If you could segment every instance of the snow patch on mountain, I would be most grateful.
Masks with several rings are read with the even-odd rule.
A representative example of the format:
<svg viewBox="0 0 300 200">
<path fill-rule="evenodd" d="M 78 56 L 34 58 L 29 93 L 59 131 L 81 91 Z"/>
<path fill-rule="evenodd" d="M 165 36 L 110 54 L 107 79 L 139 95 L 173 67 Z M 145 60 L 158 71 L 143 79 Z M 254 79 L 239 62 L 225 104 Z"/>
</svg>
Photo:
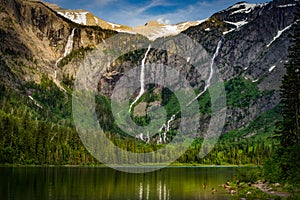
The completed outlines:
<svg viewBox="0 0 300 200">
<path fill-rule="evenodd" d="M 94 17 L 95 23 L 98 24 L 99 22 L 97 17 Z"/>
<path fill-rule="evenodd" d="M 249 13 L 255 9 L 257 7 L 261 5 L 259 4 L 255 4 L 243 3 L 239 3 L 241 4 L 237 4 L 231 7 L 230 7 L 229 11 L 230 10 L 237 8 L 242 8 L 240 9 L 235 11 L 230 14 L 231 15 L 239 13 Z"/>
<path fill-rule="evenodd" d="M 276 67 L 276 65 L 273 66 L 269 68 L 269 72 L 272 72 Z"/>
<path fill-rule="evenodd" d="M 149 39 L 153 41 L 157 39 L 158 38 L 170 36 L 179 34 L 180 33 L 188 28 L 192 26 L 196 26 L 202 23 L 208 19 L 203 19 L 205 20 L 200 20 L 193 22 L 185 22 L 177 24 L 162 24 L 158 22 L 152 21 L 146 24 L 148 25 L 144 26 L 135 27 L 132 31 L 141 34 L 145 36 Z"/>
<path fill-rule="evenodd" d="M 231 29 L 222 33 L 224 34 L 222 35 L 225 35 L 237 29 Z"/>
<path fill-rule="evenodd" d="M 79 12 L 65 11 L 67 12 L 62 13 L 64 12 L 56 12 L 60 15 L 76 23 L 86 25 L 87 17 L 85 16 L 89 13 L 85 11 L 83 12 Z"/>
<path fill-rule="evenodd" d="M 224 22 L 229 24 L 234 25 L 238 28 L 239 28 L 247 24 L 248 23 L 250 23 L 248 21 L 244 20 L 242 21 L 236 22 L 224 21 Z"/>
<path fill-rule="evenodd" d="M 107 22 L 107 23 L 111 25 L 114 30 L 116 28 L 114 27 L 119 27 L 121 26 L 113 23 Z"/>
<path fill-rule="evenodd" d="M 296 4 L 285 4 L 287 5 L 282 5 L 276 6 L 279 8 L 283 8 L 296 6 Z"/>
<path fill-rule="evenodd" d="M 154 40 L 158 38 L 163 37 L 174 35 L 176 35 L 180 33 L 180 32 L 175 25 L 166 25 L 163 27 L 159 28 L 156 30 L 151 31 L 149 34 L 150 35 L 144 35 L 147 36 L 150 40 Z"/>
<path fill-rule="evenodd" d="M 43 108 L 32 96 L 28 95 L 29 98 L 33 101 L 36 106 L 42 109 Z"/>
<path fill-rule="evenodd" d="M 269 46 L 275 41 L 287 30 L 292 27 L 293 24 L 290 25 L 281 30 L 280 31 L 279 29 L 277 34 L 273 39 L 267 46 L 267 47 L 271 47 Z"/>
</svg>

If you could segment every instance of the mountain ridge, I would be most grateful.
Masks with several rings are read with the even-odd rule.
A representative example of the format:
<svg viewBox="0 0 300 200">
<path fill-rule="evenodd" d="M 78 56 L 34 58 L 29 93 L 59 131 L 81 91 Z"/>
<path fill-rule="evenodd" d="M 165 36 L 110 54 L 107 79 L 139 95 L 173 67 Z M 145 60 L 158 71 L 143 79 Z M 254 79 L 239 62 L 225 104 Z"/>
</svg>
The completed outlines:
<svg viewBox="0 0 300 200">
<path fill-rule="evenodd" d="M 213 55 L 219 41 L 222 40 L 219 54 L 214 60 L 228 89 L 242 85 L 246 88 L 240 88 L 240 94 L 229 91 L 227 121 L 223 133 L 245 127 L 255 118 L 264 112 L 271 109 L 279 103 L 279 87 L 281 83 L 281 77 L 285 74 L 284 65 L 287 59 L 287 51 L 289 44 L 288 35 L 293 30 L 289 27 L 293 22 L 293 13 L 295 9 L 293 0 L 276 0 L 261 6 L 250 6 L 242 1 L 222 11 L 215 13 L 209 18 L 194 26 L 189 27 L 182 32 L 204 47 L 209 54 Z M 92 49 L 113 35 L 117 34 L 116 31 L 104 29 L 98 26 L 87 26 L 75 23 L 54 11 L 38 1 L 31 1 L 15 0 L 11 1 L 1 0 L 1 43 L 1 64 L 2 84 L 9 88 L 18 88 L 30 102 L 30 96 L 37 99 L 38 95 L 35 87 L 27 89 L 28 83 L 41 84 L 43 76 L 47 77 L 57 85 L 65 95 L 72 91 L 72 82 L 76 77 L 78 65 Z M 120 74 L 131 69 L 131 63 L 140 62 L 141 57 L 136 60 L 123 62 L 109 69 L 103 74 L 101 81 L 103 88 L 108 90 L 108 95 L 112 90 L 115 82 L 120 79 Z M 163 60 L 172 58 L 163 52 L 150 51 L 148 62 L 154 62 L 160 58 L 162 63 L 172 64 L 173 60 Z M 202 91 L 208 71 L 197 77 L 193 74 L 190 79 L 196 83 L 195 90 Z M 164 36 L 155 24 L 154 29 L 159 32 L 152 39 L 159 39 Z M 41 98 L 37 102 L 41 107 L 46 108 L 43 103 L 46 99 Z M 203 116 L 203 121 L 207 123 L 208 118 L 207 114 Z M 180 65 L 185 66 L 186 60 L 181 60 Z M 241 99 L 234 98 L 246 98 L 247 104 Z M 71 50 L 66 51 L 69 43 Z M 251 95 L 241 95 L 245 93 L 251 93 Z M 169 25 L 159 25 L 165 28 Z M 137 55 L 143 55 L 141 50 Z M 178 34 L 176 29 L 173 34 Z"/>
<path fill-rule="evenodd" d="M 188 22 L 180 22 L 176 24 L 162 24 L 157 21 L 153 20 L 149 21 L 144 25 L 140 25 L 133 27 L 128 26 L 105 21 L 88 11 L 84 10 L 76 10 L 64 9 L 54 4 L 48 3 L 43 1 L 35 0 L 37 2 L 41 2 L 48 6 L 56 12 L 62 16 L 76 23 L 89 26 L 99 26 L 104 29 L 106 29 L 133 34 L 139 34 L 143 35 L 147 37 L 151 40 L 154 40 L 160 37 L 164 37 L 174 35 L 176 35 L 192 26 L 196 26 L 205 20 L 200 20 Z"/>
</svg>

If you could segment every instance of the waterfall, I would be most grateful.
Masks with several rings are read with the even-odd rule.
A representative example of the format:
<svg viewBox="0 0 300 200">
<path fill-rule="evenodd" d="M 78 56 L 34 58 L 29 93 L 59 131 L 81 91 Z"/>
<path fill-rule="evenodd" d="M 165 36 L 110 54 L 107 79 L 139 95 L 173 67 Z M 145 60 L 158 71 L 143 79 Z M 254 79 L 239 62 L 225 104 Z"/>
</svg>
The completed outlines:
<svg viewBox="0 0 300 200">
<path fill-rule="evenodd" d="M 150 141 L 149 132 L 147 132 L 146 143 L 147 145 Z"/>
<path fill-rule="evenodd" d="M 129 112 L 131 112 L 132 107 L 139 99 L 144 93 L 145 91 L 144 79 L 145 77 L 145 63 L 146 59 L 151 47 L 151 45 L 149 45 L 144 57 L 142 60 L 141 68 L 140 81 L 141 86 L 140 91 L 138 95 L 135 100 L 134 100 L 130 106 Z"/>
<path fill-rule="evenodd" d="M 159 131 L 160 133 L 163 129 L 166 130 L 166 125 L 164 123 L 161 128 L 160 127 Z"/>
<path fill-rule="evenodd" d="M 166 132 L 168 132 L 170 128 L 170 124 L 175 118 L 175 114 L 171 116 L 173 117 L 170 118 L 170 120 L 168 120 L 167 125 Z"/>
<path fill-rule="evenodd" d="M 175 120 L 176 114 L 174 114 L 174 116 L 173 114 L 169 120 L 168 120 L 166 124 L 163 124 L 159 130 L 159 138 L 157 142 L 158 143 L 163 143 L 161 142 L 166 143 L 167 141 L 167 135 L 166 135 L 167 133 L 170 129 L 170 123 Z M 163 129 L 165 131 L 162 134 L 164 136 L 161 136 L 161 133 Z"/>
<path fill-rule="evenodd" d="M 65 47 L 63 56 L 58 59 L 55 64 L 54 79 L 58 78 L 57 77 L 57 70 L 56 72 L 59 63 L 61 60 L 69 54 L 70 54 L 73 48 L 74 38 L 73 40 L 74 36 L 75 28 L 73 28 L 71 33 L 68 38 L 67 43 Z"/>
<path fill-rule="evenodd" d="M 159 131 L 160 133 L 164 128 L 163 137 L 161 137 L 161 136 L 160 134 L 160 138 L 159 140 L 161 144 L 162 142 L 165 143 L 167 142 L 167 133 L 170 129 L 170 123 L 175 120 L 176 113 L 175 115 L 174 113 L 174 116 L 173 114 L 169 120 L 168 120 L 166 124 L 163 124 Z"/>
<path fill-rule="evenodd" d="M 204 90 L 197 95 L 194 99 L 190 101 L 187 105 L 188 106 L 193 102 L 196 100 L 207 90 L 211 83 L 211 79 L 213 78 L 214 70 L 214 68 L 213 70 L 215 60 L 218 55 L 222 44 L 222 40 L 219 41 L 214 54 L 211 60 L 210 67 L 210 73 L 208 78 L 206 82 Z M 170 129 L 170 123 L 175 120 L 176 113 L 168 120 L 167 124 L 163 124 L 161 128 L 159 130 L 159 138 L 157 141 L 157 143 L 162 143 L 162 142 L 166 143 L 167 138 L 166 134 Z M 161 132 L 164 128 L 163 137 L 161 136 Z M 190 61 L 190 57 L 188 57 L 187 60 L 188 63 Z"/>
<path fill-rule="evenodd" d="M 167 135 L 165 134 L 168 132 L 164 132 L 163 134 L 163 138 L 162 139 L 163 143 L 166 143 L 167 139 Z"/>
<path fill-rule="evenodd" d="M 138 134 L 136 135 L 136 139 L 140 139 L 140 140 L 144 141 L 143 133 Z"/>
<path fill-rule="evenodd" d="M 163 141 L 162 138 L 161 133 L 164 128 L 164 133 L 166 130 L 166 126 L 164 123 L 161 128 L 159 130 L 159 139 L 157 140 L 157 144 L 163 143 L 161 142 Z"/>
<path fill-rule="evenodd" d="M 214 71 L 213 67 L 214 65 L 215 58 L 218 56 L 220 48 L 222 44 L 222 40 L 221 39 L 218 43 L 216 50 L 212 58 L 210 68 L 211 72 L 210 70 L 210 74 L 205 88 L 207 89 L 210 85 L 210 84 Z"/>
<path fill-rule="evenodd" d="M 211 83 L 211 80 L 213 76 L 214 71 L 213 66 L 214 66 L 215 58 L 218 56 L 220 48 L 222 44 L 222 40 L 219 41 L 214 54 L 211 60 L 210 67 L 210 72 L 208 80 L 206 82 L 204 90 L 197 95 L 194 99 L 187 104 L 187 106 L 189 105 L 196 100 L 207 90 Z"/>
<path fill-rule="evenodd" d="M 73 40 L 74 36 L 75 28 L 74 28 L 71 33 L 71 34 L 68 38 L 68 39 L 65 49 L 63 58 L 64 57 L 65 57 L 69 54 L 71 53 L 73 46 Z"/>
<path fill-rule="evenodd" d="M 159 139 L 157 140 L 157 144 L 161 144 L 162 142 L 161 132 L 160 134 L 159 132 Z"/>
</svg>

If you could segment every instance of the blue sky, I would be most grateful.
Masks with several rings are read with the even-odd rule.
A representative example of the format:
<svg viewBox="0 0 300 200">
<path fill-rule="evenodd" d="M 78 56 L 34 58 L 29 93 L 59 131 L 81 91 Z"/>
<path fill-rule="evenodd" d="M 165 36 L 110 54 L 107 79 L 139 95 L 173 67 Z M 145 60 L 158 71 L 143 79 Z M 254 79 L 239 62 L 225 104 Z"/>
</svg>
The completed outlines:
<svg viewBox="0 0 300 200">
<path fill-rule="evenodd" d="M 204 19 L 210 16 L 214 13 L 230 6 L 242 0 L 169 0 L 149 0 L 145 1 L 131 0 L 45 0 L 51 3 L 57 4 L 61 7 L 69 9 L 83 9 L 91 12 L 102 19 L 107 21 L 131 26 L 142 25 L 151 20 L 157 20 L 161 22 L 174 24 L 185 21 L 192 21 Z M 268 0 L 248 0 L 249 3 L 264 3 Z"/>
</svg>

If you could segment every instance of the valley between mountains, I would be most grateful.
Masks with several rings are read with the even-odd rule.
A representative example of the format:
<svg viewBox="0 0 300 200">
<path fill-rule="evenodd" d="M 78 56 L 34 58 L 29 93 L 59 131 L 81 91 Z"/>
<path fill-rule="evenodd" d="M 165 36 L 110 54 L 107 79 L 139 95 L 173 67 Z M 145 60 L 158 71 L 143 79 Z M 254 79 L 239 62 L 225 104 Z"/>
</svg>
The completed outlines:
<svg viewBox="0 0 300 200">
<path fill-rule="evenodd" d="M 172 91 L 157 84 L 144 84 L 148 74 L 158 79 L 163 74 L 164 66 L 180 70 L 189 82 L 196 98 L 189 100 L 198 103 L 199 125 L 190 135 L 193 141 L 189 149 L 177 159 L 175 163 L 185 163 L 215 165 L 261 165 L 265 159 L 271 156 L 278 141 L 273 138 L 276 123 L 282 119 L 280 108 L 280 85 L 285 72 L 285 64 L 289 61 L 288 52 L 296 8 L 296 0 L 275 0 L 262 4 L 250 4 L 246 2 L 240 2 L 213 14 L 207 19 L 173 25 L 151 21 L 144 25 L 133 27 L 107 22 L 87 11 L 81 10 L 69 10 L 46 2 L 30 0 L 0 0 L 0 119 L 0 163 L 19 164 L 91 165 L 100 163 L 85 149 L 76 131 L 72 114 L 72 95 L 80 66 L 91 57 L 98 48 L 114 37 L 127 38 L 133 37 L 148 44 L 118 57 L 97 74 L 98 81 L 95 87 L 98 95 L 95 97 L 97 118 L 107 137 L 116 145 L 125 150 L 140 153 L 152 152 L 162 148 L 176 137 L 183 116 L 180 110 L 180 101 Z M 133 77 L 139 86 L 128 99 L 128 115 L 139 127 L 144 127 L 151 123 L 151 118 L 147 113 L 156 106 L 164 106 L 167 117 L 163 123 L 155 125 L 156 129 L 151 132 L 142 132 L 128 136 L 121 127 L 126 125 L 126 121 L 119 120 L 120 127 L 116 122 L 111 106 L 112 94 L 119 80 L 136 66 L 137 70 Z M 198 156 L 212 117 L 212 108 L 210 89 L 216 82 L 216 72 L 223 83 L 226 107 L 224 121 L 218 143 L 214 146 L 210 146 L 204 151 L 211 150 L 204 159 Z M 198 58 L 183 58 L 170 51 L 156 48 L 152 44 L 174 39 L 182 34 L 201 47 Z M 193 65 L 193 59 L 199 59 L 207 55 L 204 67 L 198 72 Z M 139 160 L 139 163 L 147 163 L 147 160 Z M 164 160 L 163 156 L 154 161 Z M 161 74 L 156 72 L 161 69 Z"/>
</svg>

